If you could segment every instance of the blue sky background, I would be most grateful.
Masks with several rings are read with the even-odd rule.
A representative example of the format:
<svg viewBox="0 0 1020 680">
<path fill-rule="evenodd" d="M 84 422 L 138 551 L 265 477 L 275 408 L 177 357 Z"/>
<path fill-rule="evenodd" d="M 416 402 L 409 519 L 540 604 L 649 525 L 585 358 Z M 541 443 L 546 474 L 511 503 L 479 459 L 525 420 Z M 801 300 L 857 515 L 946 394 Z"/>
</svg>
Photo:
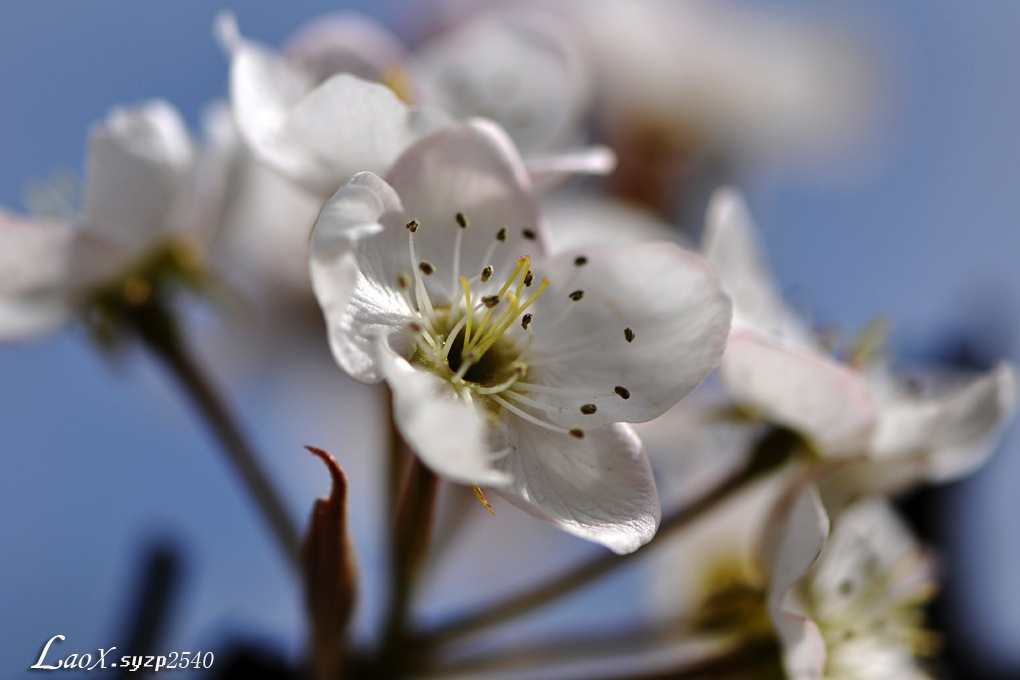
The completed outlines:
<svg viewBox="0 0 1020 680">
<path fill-rule="evenodd" d="M 301 632 L 300 596 L 256 521 L 231 474 L 159 368 L 137 353 L 112 363 L 96 354 L 79 332 L 71 331 L 28 345 L 0 349 L 0 675 L 23 672 L 52 634 L 67 635 L 61 655 L 117 644 L 144 546 L 159 537 L 184 550 L 184 581 L 166 651 L 208 649 L 233 634 L 255 636 L 296 654 Z M 1020 86 L 1020 4 L 1006 0 L 969 3 L 864 0 L 850 17 L 885 73 L 886 115 L 872 149 L 847 172 L 774 172 L 751 188 L 751 200 L 779 279 L 794 300 L 816 318 L 851 332 L 879 312 L 893 322 L 893 347 L 908 357 L 930 355 L 952 338 L 967 337 L 990 354 L 1020 360 L 1020 269 L 1015 265 L 1020 251 Z M 226 62 L 213 40 L 211 26 L 221 2 L 10 0 L 0 3 L 0 204 L 19 209 L 25 179 L 48 175 L 57 166 L 82 167 L 87 129 L 113 106 L 161 96 L 178 106 L 193 126 L 204 104 L 225 91 Z M 1020 432 L 1011 432 L 999 454 L 983 472 L 951 489 L 946 521 L 952 542 L 947 558 L 950 600 L 957 604 L 964 640 L 985 657 L 1020 668 Z M 335 437 L 336 428 L 290 401 L 299 378 L 235 380 L 230 393 L 281 481 L 295 517 L 305 517 L 313 497 L 326 491 L 327 479 L 299 446 Z M 275 45 L 310 18 L 341 6 L 334 2 L 298 0 L 285 3 L 247 3 L 236 8 L 243 32 Z M 352 389 L 338 370 L 319 382 L 335 393 L 336 409 L 354 419 L 371 406 L 370 393 Z M 350 448 L 372 449 L 376 434 L 362 426 L 348 432 Z M 396 2 L 371 3 L 369 12 L 384 15 L 409 7 Z M 768 5 L 812 7 L 815 3 L 775 1 Z M 319 365 L 310 360 L 304 370 L 319 377 Z M 360 528 L 366 545 L 375 527 Z"/>
</svg>

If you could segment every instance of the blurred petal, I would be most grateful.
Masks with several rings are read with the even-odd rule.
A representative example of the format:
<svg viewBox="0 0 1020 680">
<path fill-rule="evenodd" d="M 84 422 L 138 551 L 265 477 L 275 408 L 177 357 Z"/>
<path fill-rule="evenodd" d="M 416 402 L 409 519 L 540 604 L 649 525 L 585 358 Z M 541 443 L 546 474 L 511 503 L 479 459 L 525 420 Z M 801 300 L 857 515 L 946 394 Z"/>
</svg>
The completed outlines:
<svg viewBox="0 0 1020 680">
<path fill-rule="evenodd" d="M 844 147 L 866 129 L 871 116 L 874 97 L 871 73 L 858 47 L 840 30 L 790 21 L 789 17 L 747 4 L 689 0 L 576 0 L 567 4 L 572 22 L 586 37 L 598 71 L 601 104 L 611 124 L 644 125 L 662 132 L 672 144 L 689 144 L 691 140 L 744 158 L 770 156 L 792 160 Z"/>
<path fill-rule="evenodd" d="M 882 406 L 870 453 L 877 458 L 914 454 L 926 451 L 931 452 L 931 479 L 940 481 L 964 475 L 980 466 L 996 446 L 1003 427 L 1015 414 L 1017 395 L 1016 373 L 1010 364 L 1002 362 L 992 371 L 963 383 L 958 383 L 935 394 L 911 394 L 908 388 Z"/>
<path fill-rule="evenodd" d="M 632 552 L 651 540 L 657 530 L 661 515 L 652 471 L 639 439 L 630 427 L 620 424 L 589 430 L 580 441 L 565 433 L 553 433 L 509 414 L 504 414 L 496 448 L 507 447 L 512 450 L 496 464 L 514 477 L 512 484 L 499 492 L 516 505 L 576 536 L 602 544 L 619 554 Z"/>
<path fill-rule="evenodd" d="M 588 99 L 589 86 L 586 64 L 574 41 L 570 26 L 556 17 L 533 10 L 487 14 L 424 46 L 419 53 L 424 72 L 423 80 L 429 100 L 459 119 L 481 116 L 494 120 L 504 127 L 524 154 L 530 155 L 570 141 Z"/>
<path fill-rule="evenodd" d="M 826 659 L 826 646 L 818 627 L 795 603 L 791 589 L 807 572 L 821 552 L 829 531 L 829 519 L 814 487 L 808 487 L 793 498 L 788 510 L 778 516 L 780 524 L 773 535 L 776 543 L 766 547 L 772 572 L 769 599 L 769 612 L 781 644 L 784 665 L 789 678 L 805 679 L 822 677 Z"/>
<path fill-rule="evenodd" d="M 648 422 L 635 424 L 634 428 L 644 444 L 655 471 L 661 504 L 665 509 L 678 508 L 693 502 L 708 491 L 721 484 L 748 462 L 755 442 L 765 426 L 760 423 L 735 419 L 725 412 L 723 404 L 698 399 L 703 386 L 661 416 Z"/>
<path fill-rule="evenodd" d="M 874 427 L 876 415 L 870 392 L 862 377 L 845 366 L 820 354 L 794 346 L 745 330 L 735 330 L 731 333 L 721 365 L 721 374 L 736 402 L 752 408 L 768 420 L 790 427 L 814 442 L 822 455 L 862 454 Z"/>
<path fill-rule="evenodd" d="M 380 24 L 364 15 L 347 11 L 338 11 L 317 18 L 297 31 L 287 42 L 282 50 L 288 61 L 313 78 L 316 82 L 320 82 L 337 73 L 348 73 L 357 77 L 375 82 L 384 82 L 394 69 L 399 69 L 408 58 L 407 51 L 399 39 Z"/>
<path fill-rule="evenodd" d="M 586 175 L 608 175 L 616 168 L 616 154 L 607 146 L 590 146 L 543 156 L 530 156 L 527 160 L 527 169 L 533 183 L 538 191 L 549 191 L 577 174 Z"/>
<path fill-rule="evenodd" d="M 746 326 L 763 333 L 772 335 L 809 347 L 816 344 L 802 324 L 787 307 L 778 290 L 763 254 L 758 231 L 741 194 L 733 188 L 724 188 L 717 191 L 711 199 L 700 250 L 709 261 L 717 275 L 723 288 L 733 301 L 735 326 Z"/>
<path fill-rule="evenodd" d="M 49 221 L 35 222 L 0 208 L 0 341 L 15 341 L 46 334 L 68 320 L 71 315 L 67 299 L 68 269 L 75 235 L 66 223 Z"/>
<path fill-rule="evenodd" d="M 137 107 L 113 109 L 105 122 L 92 132 L 86 175 L 86 191 L 84 199 L 83 231 L 107 242 L 129 259 L 142 254 L 168 233 L 175 223 L 181 219 L 194 153 L 188 132 L 178 112 L 169 103 L 155 100 Z"/>
<path fill-rule="evenodd" d="M 317 85 L 312 76 L 274 52 L 240 37 L 230 15 L 223 15 L 218 21 L 221 40 L 231 55 L 231 101 L 240 134 L 257 157 L 292 180 L 321 196 L 328 196 L 355 172 L 368 171 L 383 174 L 402 151 L 417 139 L 445 125 L 446 117 L 439 113 L 409 109 L 389 88 L 345 74 L 338 74 Z"/>
</svg>

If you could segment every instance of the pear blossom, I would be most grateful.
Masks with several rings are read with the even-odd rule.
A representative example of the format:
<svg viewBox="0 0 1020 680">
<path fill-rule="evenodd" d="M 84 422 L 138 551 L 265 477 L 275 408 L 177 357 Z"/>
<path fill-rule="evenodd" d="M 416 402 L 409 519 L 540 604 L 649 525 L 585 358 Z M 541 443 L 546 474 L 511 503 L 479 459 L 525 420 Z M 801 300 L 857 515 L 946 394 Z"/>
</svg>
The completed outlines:
<svg viewBox="0 0 1020 680">
<path fill-rule="evenodd" d="M 779 641 L 787 676 L 793 680 L 834 680 L 929 679 L 916 658 L 933 652 L 933 636 L 922 628 L 923 606 L 935 591 L 934 563 L 885 499 L 869 498 L 858 501 L 837 515 L 829 532 L 829 518 L 813 486 L 793 498 L 773 537 L 769 612 Z"/>
<path fill-rule="evenodd" d="M 70 198 L 55 193 L 52 211 L 35 219 L 0 209 L 0 339 L 13 340 L 42 335 L 68 322 L 108 286 L 123 286 L 119 294 L 129 301 L 141 302 L 151 293 L 149 277 L 168 267 L 191 272 L 198 264 L 195 242 L 205 237 L 204 204 L 191 181 L 198 168 L 196 153 L 185 126 L 177 111 L 166 102 L 155 100 L 133 107 L 115 109 L 92 131 L 86 170 L 83 203 L 78 213 Z"/>
<path fill-rule="evenodd" d="M 857 455 L 873 433 L 876 417 L 874 401 L 865 378 L 848 366 L 830 357 L 805 324 L 786 304 L 779 293 L 760 251 L 754 226 L 742 197 L 733 189 L 721 189 L 712 198 L 700 249 L 712 265 L 734 303 L 734 320 L 721 368 L 721 376 L 734 401 L 760 414 L 767 420 L 787 426 L 803 434 L 827 455 Z"/>
<path fill-rule="evenodd" d="M 864 357 L 854 364 L 844 363 L 829 355 L 803 322 L 782 300 L 759 249 L 753 223 L 741 196 L 731 189 L 719 190 L 711 203 L 702 249 L 734 303 L 734 321 L 720 373 L 733 399 L 769 420 L 795 429 L 814 442 L 820 454 L 849 461 L 822 486 L 828 502 L 835 504 L 838 495 L 847 500 L 860 493 L 892 493 L 922 482 L 944 482 L 964 476 L 979 467 L 993 451 L 1005 427 L 1015 414 L 1017 399 L 1016 373 L 1008 362 L 1002 362 L 986 374 L 941 376 L 932 371 L 914 376 L 892 372 L 885 361 Z"/>
<path fill-rule="evenodd" d="M 653 476 L 640 441 L 626 422 L 641 422 L 660 415 L 700 383 L 718 362 L 729 325 L 730 307 L 705 260 L 671 243 L 646 243 L 549 254 L 548 237 L 523 162 L 505 132 L 490 123 L 474 121 L 440 131 L 408 148 L 384 179 L 360 172 L 340 188 L 324 207 L 311 235 L 311 271 L 314 290 L 325 315 L 332 352 L 340 367 L 367 384 L 385 380 L 392 390 L 397 427 L 424 464 L 442 476 L 460 483 L 495 487 L 512 502 L 570 532 L 625 554 L 651 539 L 661 516 Z"/>
<path fill-rule="evenodd" d="M 383 175 L 400 152 L 422 137 L 451 124 L 452 120 L 481 115 L 503 124 L 526 155 L 535 178 L 548 183 L 573 172 L 605 173 L 612 169 L 615 157 L 603 147 L 561 150 L 576 139 L 578 121 L 588 99 L 589 81 L 584 63 L 562 22 L 539 11 L 493 13 L 426 44 L 417 55 L 410 55 L 387 30 L 366 18 L 349 12 L 326 16 L 300 31 L 281 54 L 241 36 L 233 16 L 226 12 L 217 18 L 217 32 L 231 59 L 230 87 L 232 107 L 240 135 L 261 162 L 324 199 L 356 171 L 368 171 Z"/>
<path fill-rule="evenodd" d="M 220 193 L 215 217 L 216 229 L 210 255 L 231 278 L 232 283 L 253 293 L 252 297 L 260 301 L 282 300 L 292 305 L 295 297 L 311 299 L 311 286 L 308 274 L 308 237 L 323 202 L 321 198 L 288 180 L 256 160 L 241 139 L 228 107 L 221 102 L 207 110 L 203 119 L 207 154 L 219 156 L 219 181 L 225 186 Z"/>
<path fill-rule="evenodd" d="M 866 370 L 868 383 L 878 408 L 877 426 L 868 447 L 867 458 L 836 470 L 820 484 L 827 505 L 836 506 L 863 494 L 874 493 L 894 494 L 907 489 L 919 482 L 944 483 L 969 475 L 982 466 L 997 447 L 1004 432 L 1015 416 L 1017 404 L 1017 378 L 1015 368 L 1004 360 L 985 373 L 958 371 L 925 371 L 908 374 L 892 372 L 885 361 L 875 360 Z"/>
</svg>

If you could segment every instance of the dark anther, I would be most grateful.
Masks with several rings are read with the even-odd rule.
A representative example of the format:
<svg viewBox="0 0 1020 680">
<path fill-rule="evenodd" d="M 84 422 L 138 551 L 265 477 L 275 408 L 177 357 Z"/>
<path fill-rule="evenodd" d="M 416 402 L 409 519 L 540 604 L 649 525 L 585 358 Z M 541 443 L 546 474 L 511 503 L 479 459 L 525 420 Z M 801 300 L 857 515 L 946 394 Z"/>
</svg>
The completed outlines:
<svg viewBox="0 0 1020 680">
<path fill-rule="evenodd" d="M 624 329 L 624 334 L 625 338 L 628 343 L 632 342 L 635 336 L 634 331 L 628 327 Z"/>
<path fill-rule="evenodd" d="M 524 284 L 526 287 L 530 287 L 533 280 L 533 273 L 529 270 L 524 279 Z"/>
<path fill-rule="evenodd" d="M 403 273 L 397 276 L 397 283 L 398 287 L 402 290 L 407 290 L 410 286 L 410 277 Z"/>
<path fill-rule="evenodd" d="M 616 386 L 614 390 L 616 394 L 617 394 L 625 400 L 630 398 L 630 391 L 626 388 L 622 386 Z"/>
<path fill-rule="evenodd" d="M 532 314 L 528 313 L 523 316 L 521 323 L 523 329 L 527 329 L 530 324 L 532 320 Z"/>
<path fill-rule="evenodd" d="M 580 412 L 585 415 L 591 415 L 597 412 L 597 408 L 595 404 L 588 403 L 590 404 L 585 404 L 580 407 Z"/>
<path fill-rule="evenodd" d="M 500 242 L 505 242 L 506 240 L 507 231 L 505 227 L 501 227 L 498 231 L 496 235 L 496 240 Z"/>
<path fill-rule="evenodd" d="M 420 225 L 420 221 L 417 219 L 413 219 L 405 225 L 408 230 L 413 233 L 416 232 Z"/>
<path fill-rule="evenodd" d="M 462 229 L 467 227 L 469 223 L 467 219 L 462 212 L 457 212 L 455 218 L 457 223 Z"/>
<path fill-rule="evenodd" d="M 421 261 L 418 266 L 419 270 L 426 276 L 433 274 L 435 271 L 435 267 L 430 263 L 426 261 Z"/>
<path fill-rule="evenodd" d="M 584 439 L 584 432 L 579 429 L 572 429 L 568 432 L 571 436 L 577 439 Z"/>
<path fill-rule="evenodd" d="M 584 290 L 576 290 L 569 294 L 570 299 L 574 301 L 580 301 L 584 296 Z"/>
<path fill-rule="evenodd" d="M 486 265 L 483 269 L 481 273 L 480 281 L 483 283 L 487 282 L 493 274 L 494 270 L 491 265 Z"/>
<path fill-rule="evenodd" d="M 581 266 L 586 265 L 588 261 L 587 257 L 583 256 L 577 256 L 574 261 L 575 266 Z"/>
<path fill-rule="evenodd" d="M 487 308 L 491 309 L 498 305 L 500 301 L 499 295 L 488 296 L 482 297 L 482 302 Z"/>
<path fill-rule="evenodd" d="M 536 235 L 534 231 L 530 229 L 523 229 L 522 234 L 525 239 L 532 240 L 536 240 Z"/>
</svg>

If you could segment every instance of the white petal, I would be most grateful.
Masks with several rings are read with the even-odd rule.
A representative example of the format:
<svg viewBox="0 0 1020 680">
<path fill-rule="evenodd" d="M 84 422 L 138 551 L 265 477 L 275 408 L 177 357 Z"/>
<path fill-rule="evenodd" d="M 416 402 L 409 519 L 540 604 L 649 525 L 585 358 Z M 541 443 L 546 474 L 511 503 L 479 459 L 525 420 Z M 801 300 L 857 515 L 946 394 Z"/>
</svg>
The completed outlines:
<svg viewBox="0 0 1020 680">
<path fill-rule="evenodd" d="M 551 15 L 536 11 L 524 12 L 518 11 L 486 15 L 421 48 L 419 55 L 424 66 L 423 82 L 430 100 L 459 119 L 481 116 L 494 120 L 506 128 L 520 149 L 527 155 L 545 150 L 570 140 L 587 103 L 589 86 L 586 64 L 574 42 L 570 27 Z"/>
<path fill-rule="evenodd" d="M 931 560 L 925 559 L 921 547 L 908 527 L 884 498 L 869 498 L 857 502 L 841 512 L 835 519 L 830 537 L 810 576 L 810 593 L 816 615 L 821 620 L 844 620 L 849 616 L 842 612 L 853 609 L 859 597 L 874 597 L 879 593 L 905 595 L 929 587 L 933 576 Z"/>
<path fill-rule="evenodd" d="M 806 616 L 793 599 L 791 589 L 807 573 L 822 549 L 829 531 L 829 519 L 814 487 L 808 487 L 795 496 L 786 512 L 779 511 L 779 523 L 774 526 L 774 535 L 766 537 L 766 558 L 771 568 L 771 579 L 768 605 L 770 616 L 781 644 L 783 661 L 788 676 L 800 680 L 821 679 L 826 659 L 825 642 L 816 624 Z"/>
<path fill-rule="evenodd" d="M 74 317 L 66 297 L 56 294 L 42 295 L 22 296 L 15 299 L 8 299 L 0 294 L 0 342 L 18 342 L 46 335 L 68 322 Z"/>
<path fill-rule="evenodd" d="M 528 363 L 528 381 L 571 390 L 566 396 L 535 395 L 558 409 L 549 415 L 565 427 L 596 427 L 615 421 L 644 422 L 662 414 L 702 382 L 718 364 L 729 328 L 730 306 L 707 263 L 701 257 L 669 242 L 649 242 L 586 249 L 555 256 L 541 272 L 552 282 L 533 306 L 535 342 Z M 584 416 L 580 408 L 592 404 L 598 411 Z M 574 301 L 570 294 L 583 291 L 581 299 Z"/>
<path fill-rule="evenodd" d="M 446 124 L 445 116 L 437 112 L 409 109 L 389 88 L 345 74 L 338 74 L 317 85 L 312 75 L 289 63 L 279 54 L 221 28 L 224 42 L 231 53 L 231 102 L 240 133 L 256 157 L 309 190 L 323 197 L 330 195 L 355 172 L 368 170 L 382 175 L 405 148 L 418 138 Z"/>
<path fill-rule="evenodd" d="M 52 221 L 34 222 L 0 208 L 0 341 L 15 341 L 46 334 L 65 322 L 70 316 L 67 297 L 68 271 L 73 243 L 73 232 L 66 223 Z"/>
<path fill-rule="evenodd" d="M 400 200 L 390 186 L 371 173 L 360 173 L 344 184 L 324 206 L 312 232 L 310 244 L 310 269 L 314 293 L 325 315 L 331 350 L 339 365 L 356 379 L 365 382 L 377 382 L 382 379 L 376 355 L 377 338 L 386 338 L 405 326 L 414 313 L 396 286 L 396 278 L 385 266 L 385 254 L 380 253 L 381 233 L 384 229 L 380 221 L 385 214 L 401 210 Z M 402 350 L 409 349 L 394 338 Z"/>
<path fill-rule="evenodd" d="M 155 100 L 137 107 L 113 109 L 104 124 L 92 132 L 86 175 L 86 190 L 84 201 L 83 231 L 107 241 L 129 258 L 142 254 L 167 234 L 182 217 L 194 152 L 186 127 L 178 112 L 166 102 Z"/>
<path fill-rule="evenodd" d="M 862 453 L 875 424 L 875 409 L 867 386 L 861 377 L 847 367 L 820 354 L 745 330 L 735 329 L 730 336 L 721 366 L 721 374 L 736 402 L 754 409 L 766 419 L 792 428 L 814 442 L 824 456 Z"/>
<path fill-rule="evenodd" d="M 312 160 L 312 166 L 302 169 L 301 176 L 293 178 L 312 190 L 326 196 L 356 172 L 367 171 L 384 174 L 401 153 L 417 140 L 450 124 L 447 117 L 438 110 L 409 108 L 387 87 L 345 74 L 337 74 L 313 89 L 290 110 L 275 142 L 282 147 L 302 149 Z"/>
<path fill-rule="evenodd" d="M 540 156 L 529 156 L 526 163 L 532 182 L 538 191 L 543 193 L 551 190 L 569 179 L 574 175 L 608 175 L 615 169 L 617 161 L 615 153 L 607 146 L 591 146 Z"/>
<path fill-rule="evenodd" d="M 677 235 L 670 225 L 651 212 L 625 202 L 607 197 L 582 194 L 574 195 L 564 192 L 558 192 L 542 202 L 542 208 L 552 236 L 553 248 L 555 253 L 602 245 L 618 245 L 632 242 L 674 240 Z"/>
<path fill-rule="evenodd" d="M 748 461 L 754 443 L 764 426 L 759 423 L 733 419 L 725 414 L 723 404 L 698 400 L 700 389 L 682 401 L 660 417 L 634 426 L 646 449 L 656 474 L 661 504 L 665 508 L 678 508 L 693 502 L 704 494 L 722 483 Z"/>
<path fill-rule="evenodd" d="M 715 271 L 723 288 L 733 300 L 734 326 L 744 326 L 806 346 L 816 345 L 805 327 L 788 308 L 782 298 L 764 257 L 759 234 L 741 194 L 733 188 L 724 188 L 716 191 L 711 200 L 700 249 Z"/>
<path fill-rule="evenodd" d="M 507 446 L 512 450 L 496 465 L 513 476 L 513 484 L 499 492 L 520 507 L 576 536 L 599 543 L 620 554 L 632 552 L 651 540 L 657 530 L 661 515 L 654 479 L 647 457 L 636 434 L 628 426 L 621 424 L 590 430 L 579 440 L 567 434 L 553 433 L 504 411 L 494 449 Z"/>
<path fill-rule="evenodd" d="M 496 271 L 489 283 L 475 286 L 481 295 L 494 293 L 504 283 L 520 256 L 528 254 L 536 261 L 544 254 L 548 238 L 523 162 L 503 130 L 485 121 L 472 121 L 435 134 L 410 148 L 395 164 L 386 178 L 400 196 L 407 219 L 418 219 L 422 223 L 415 236 L 417 256 L 435 265 L 437 272 L 425 282 L 436 303 L 449 304 L 452 295 L 459 294 L 458 275 L 470 278 L 479 275 L 485 265 L 493 265 Z M 403 222 L 395 216 L 386 224 L 393 236 L 391 247 L 394 253 L 407 253 L 407 238 Z M 457 233 L 462 238 L 458 272 L 454 271 Z M 455 221 L 457 213 L 463 214 L 470 225 L 460 230 Z M 505 241 L 496 245 L 497 233 L 506 228 Z M 484 258 L 494 244 L 491 261 Z M 405 258 L 403 268 L 410 269 L 410 261 Z"/>
<path fill-rule="evenodd" d="M 382 82 L 396 69 L 401 68 L 408 56 L 407 51 L 399 40 L 383 26 L 364 15 L 347 11 L 339 11 L 318 18 L 303 27 L 288 40 L 282 51 L 290 62 L 318 82 L 338 73 L 347 73 L 366 80 Z"/>
<path fill-rule="evenodd" d="M 65 284 L 74 234 L 72 229 L 66 223 L 55 221 L 34 221 L 7 211 L 0 206 L 0 296 L 6 297 L 21 294 L 58 289 Z"/>
<path fill-rule="evenodd" d="M 510 476 L 493 468 L 493 457 L 487 444 L 487 416 L 459 397 L 449 383 L 429 371 L 415 368 L 395 352 L 386 348 L 381 341 L 379 352 L 381 370 L 393 393 L 394 418 L 401 434 L 426 466 L 442 477 L 455 482 L 491 486 L 503 486 L 510 482 Z"/>
<path fill-rule="evenodd" d="M 231 279 L 245 286 L 255 286 L 251 296 L 261 299 L 290 295 L 307 298 L 311 291 L 309 275 L 309 236 L 324 201 L 254 159 L 240 140 L 228 108 L 222 103 L 206 113 L 204 120 L 207 140 L 196 165 L 197 189 L 192 224 L 199 225 L 210 237 L 215 236 L 213 257 L 231 272 Z"/>
<path fill-rule="evenodd" d="M 987 374 L 956 385 L 940 394 L 911 394 L 909 390 L 902 391 L 882 406 L 877 428 L 872 441 L 871 455 L 878 458 L 914 455 L 928 452 L 931 459 L 930 477 L 932 481 L 942 481 L 967 474 L 981 465 L 994 449 L 1003 428 L 1014 415 L 1017 397 L 1016 375 L 1012 367 L 1004 361 Z"/>
</svg>

